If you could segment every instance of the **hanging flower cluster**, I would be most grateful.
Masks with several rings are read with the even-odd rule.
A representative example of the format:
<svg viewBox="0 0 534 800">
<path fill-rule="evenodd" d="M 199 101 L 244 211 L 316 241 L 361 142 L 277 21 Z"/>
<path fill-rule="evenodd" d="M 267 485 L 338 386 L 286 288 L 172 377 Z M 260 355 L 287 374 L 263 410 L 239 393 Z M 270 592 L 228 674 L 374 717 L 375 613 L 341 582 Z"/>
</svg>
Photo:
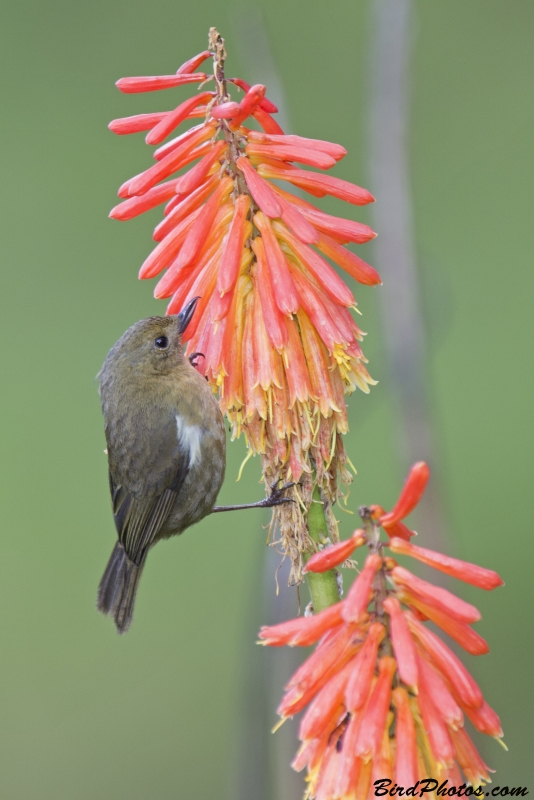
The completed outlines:
<svg viewBox="0 0 534 800">
<path fill-rule="evenodd" d="M 446 574 L 488 591 L 503 584 L 496 572 L 409 543 L 413 532 L 401 522 L 413 509 L 423 493 L 429 474 L 423 461 L 413 466 L 398 502 L 389 514 L 376 505 L 361 510 L 364 527 L 347 540 L 325 548 L 310 558 L 306 570 L 320 573 L 339 565 L 364 543 L 371 550 L 345 599 L 319 613 L 261 629 L 260 638 L 266 645 L 318 646 L 292 677 L 278 711 L 283 719 L 307 709 L 300 722 L 299 735 L 302 745 L 292 765 L 298 771 L 308 766 L 308 798 L 319 800 L 363 800 L 374 795 L 374 782 L 408 788 L 429 778 L 458 787 L 465 781 L 476 787 L 489 781 L 489 771 L 464 728 L 465 716 L 478 731 L 500 739 L 503 734 L 498 716 L 483 698 L 482 692 L 463 664 L 444 642 L 423 623 L 429 619 L 472 655 L 488 653 L 487 642 L 469 626 L 481 618 L 477 609 L 448 591 L 422 580 L 397 563 L 388 552 L 409 556 Z M 380 527 L 392 538 L 380 542 Z"/>
<path fill-rule="evenodd" d="M 277 111 L 260 84 L 251 87 L 241 79 L 224 77 L 225 43 L 213 28 L 210 33 L 210 48 L 182 65 L 172 76 L 122 78 L 116 84 L 123 93 L 149 92 L 197 82 L 202 90 L 172 110 L 113 120 L 109 128 L 119 135 L 147 131 L 146 143 L 159 146 L 154 153 L 154 164 L 119 187 L 123 201 L 110 212 L 112 219 L 127 220 L 164 203 L 164 218 L 153 232 L 157 245 L 141 267 L 140 278 L 153 278 L 164 272 L 155 289 L 156 298 L 170 298 L 167 314 L 177 313 L 193 296 L 201 297 L 186 333 L 189 353 L 202 353 L 197 365 L 218 393 L 222 410 L 230 421 L 234 438 L 244 432 L 250 453 L 260 453 L 267 487 L 280 480 L 302 482 L 294 491 L 300 502 L 277 507 L 275 513 L 286 552 L 291 553 L 294 580 L 301 580 L 302 552 L 309 548 L 305 519 L 314 486 L 319 485 L 323 497 L 331 503 L 339 499 L 339 480 L 350 482 L 341 437 L 348 429 L 344 394 L 358 388 L 367 393 L 372 381 L 360 345 L 363 335 L 348 309 L 357 307 L 353 294 L 329 262 L 333 262 L 362 284 L 380 284 L 378 273 L 343 245 L 370 241 L 376 234 L 364 224 L 326 214 L 272 181 L 279 181 L 317 197 L 331 195 L 358 206 L 374 200 L 368 191 L 343 180 L 294 165 L 327 170 L 347 154 L 342 145 L 285 134 L 271 115 Z M 195 119 L 202 120 L 166 143 L 162 143 L 183 122 Z M 245 93 L 239 104 L 228 93 L 230 84 Z M 214 75 L 196 71 L 209 59 L 213 59 Z M 333 540 L 338 536 L 332 513 L 328 518 Z M 251 117 L 261 130 L 244 126 Z"/>
</svg>

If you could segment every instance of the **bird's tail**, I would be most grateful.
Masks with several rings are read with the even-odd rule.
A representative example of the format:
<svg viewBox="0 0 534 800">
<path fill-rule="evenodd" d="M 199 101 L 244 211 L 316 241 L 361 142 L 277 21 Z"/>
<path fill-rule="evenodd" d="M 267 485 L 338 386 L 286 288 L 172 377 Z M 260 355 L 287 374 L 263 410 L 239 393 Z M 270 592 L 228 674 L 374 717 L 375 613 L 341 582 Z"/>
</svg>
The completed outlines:
<svg viewBox="0 0 534 800">
<path fill-rule="evenodd" d="M 104 614 L 109 614 L 113 619 L 120 634 L 126 632 L 131 625 L 137 590 L 145 559 L 145 557 L 139 566 L 132 562 L 128 557 L 121 543 L 117 542 L 112 553 L 98 589 L 97 600 L 97 609 Z"/>
</svg>

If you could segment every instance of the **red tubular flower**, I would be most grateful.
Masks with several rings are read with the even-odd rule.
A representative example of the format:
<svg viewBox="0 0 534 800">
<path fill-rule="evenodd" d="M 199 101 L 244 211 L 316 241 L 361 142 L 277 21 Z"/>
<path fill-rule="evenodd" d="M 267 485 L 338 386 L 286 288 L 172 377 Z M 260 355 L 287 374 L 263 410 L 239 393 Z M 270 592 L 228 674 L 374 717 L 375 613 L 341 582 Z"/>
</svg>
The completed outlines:
<svg viewBox="0 0 534 800">
<path fill-rule="evenodd" d="M 355 549 L 363 544 L 365 540 L 365 534 L 363 530 L 356 530 L 351 538 L 330 546 L 315 554 L 310 558 L 306 565 L 305 572 L 325 572 L 341 564 L 353 553 Z"/>
<path fill-rule="evenodd" d="M 164 219 L 153 232 L 157 245 L 140 269 L 140 279 L 153 278 L 166 270 L 154 289 L 158 298 L 170 298 L 167 313 L 176 313 L 194 292 L 202 296 L 187 332 L 188 352 L 201 351 L 205 356 L 198 365 L 216 392 L 234 437 L 244 433 L 250 452 L 261 454 L 264 482 L 269 487 L 278 481 L 299 481 L 291 491 L 298 503 L 277 507 L 272 522 L 280 525 L 282 544 L 292 558 L 291 579 L 300 583 L 304 564 L 302 542 L 307 541 L 306 518 L 315 484 L 332 505 L 341 495 L 340 482 L 351 482 L 341 436 L 348 428 L 344 394 L 373 385 L 360 344 L 363 337 L 348 309 L 356 304 L 353 294 L 330 264 L 330 259 L 363 284 L 374 285 L 381 282 L 375 270 L 342 245 L 369 241 L 376 234 L 365 225 L 329 215 L 275 185 L 271 178 L 279 177 L 317 197 L 329 194 L 357 205 L 373 202 L 371 193 L 342 179 L 298 168 L 298 163 L 327 170 L 346 155 L 346 149 L 337 143 L 285 134 L 272 117 L 277 107 L 266 97 L 266 87 L 224 77 L 224 44 L 212 30 L 209 49 L 188 60 L 172 75 L 124 78 L 117 83 L 122 92 L 133 93 L 165 89 L 202 82 L 202 90 L 193 97 L 181 99 L 172 110 L 114 120 L 109 127 L 120 134 L 146 131 L 146 143 L 158 145 L 152 166 L 122 184 L 118 195 L 125 200 L 109 216 L 124 221 L 164 203 Z M 339 539 L 334 515 L 328 516 L 329 537 L 334 544 Z M 214 63 L 213 78 L 198 70 L 210 57 Z M 246 128 L 248 118 L 256 119 L 264 131 Z M 246 94 L 232 98 L 227 90 L 234 85 Z"/>
<path fill-rule="evenodd" d="M 454 653 L 420 619 L 431 619 L 473 652 L 482 652 L 481 639 L 467 624 L 479 618 L 476 609 L 445 590 L 417 578 L 384 553 L 385 548 L 411 553 L 413 546 L 400 539 L 380 541 L 380 528 L 385 513 L 377 505 L 361 510 L 366 542 L 372 550 L 345 599 L 330 608 L 330 619 L 324 611 L 317 615 L 317 631 L 322 637 L 315 650 L 290 681 L 279 711 L 285 717 L 307 708 L 298 732 L 303 744 L 293 765 L 298 769 L 308 766 L 309 779 L 308 798 L 327 800 L 356 800 L 367 797 L 370 781 L 388 777 L 406 788 L 427 777 L 452 781 L 458 786 L 464 779 L 478 786 L 489 780 L 488 770 L 463 728 L 465 713 L 477 730 L 500 739 L 502 731 L 498 716 L 484 699 L 478 685 Z M 409 514 L 422 493 L 429 475 L 425 464 L 413 470 L 393 514 Z M 271 644 L 293 643 L 311 623 L 306 617 L 261 630 L 263 640 Z M 328 547 L 314 557 L 319 565 L 330 569 L 349 554 L 355 541 L 364 537 L 358 530 L 348 541 Z M 481 578 L 470 564 L 468 574 Z M 488 587 L 488 577 L 484 572 L 483 584 Z M 501 581 L 491 577 L 493 588 Z"/>
</svg>

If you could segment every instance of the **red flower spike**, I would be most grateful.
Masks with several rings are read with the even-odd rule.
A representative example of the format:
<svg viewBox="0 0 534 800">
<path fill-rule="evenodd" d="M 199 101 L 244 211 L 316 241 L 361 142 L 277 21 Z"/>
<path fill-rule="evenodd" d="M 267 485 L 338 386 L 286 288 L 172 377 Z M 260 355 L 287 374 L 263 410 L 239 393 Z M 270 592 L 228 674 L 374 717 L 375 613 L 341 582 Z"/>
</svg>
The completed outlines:
<svg viewBox="0 0 534 800">
<path fill-rule="evenodd" d="M 347 150 L 341 145 L 327 141 L 303 137 L 296 135 L 281 135 L 262 133 L 254 130 L 246 131 L 248 139 L 253 142 L 264 143 L 293 145 L 318 150 L 331 156 L 337 161 L 341 160 L 347 153 Z"/>
<path fill-rule="evenodd" d="M 252 115 L 260 125 L 266 133 L 284 135 L 284 132 L 278 123 L 264 110 L 259 106 L 255 110 Z"/>
<path fill-rule="evenodd" d="M 454 759 L 454 750 L 447 726 L 429 697 L 426 692 L 424 686 L 420 686 L 417 699 L 417 703 L 419 707 L 425 730 L 429 738 L 430 745 L 435 759 L 439 763 L 444 767 L 451 767 Z"/>
<path fill-rule="evenodd" d="M 276 196 L 267 182 L 260 177 L 248 159 L 244 157 L 237 158 L 236 165 L 244 174 L 248 187 L 255 201 L 266 216 L 272 218 L 277 218 L 281 216 L 282 212 L 281 206 Z"/>
<path fill-rule="evenodd" d="M 263 644 L 271 646 L 295 645 L 308 646 L 315 643 L 331 629 L 336 627 L 343 621 L 341 615 L 342 603 L 336 603 L 323 611 L 308 617 L 301 617 L 271 626 L 263 626 L 260 631 L 259 636 Z"/>
<path fill-rule="evenodd" d="M 264 242 L 266 262 L 269 270 L 274 297 L 279 310 L 284 314 L 288 316 L 296 312 L 300 306 L 298 295 L 290 273 L 289 267 L 271 226 L 269 219 L 264 213 L 258 211 L 253 220 L 260 233 Z"/>
<path fill-rule="evenodd" d="M 236 283 L 244 243 L 243 236 L 247 214 L 250 208 L 250 201 L 248 195 L 239 195 L 235 202 L 235 211 L 223 254 L 217 280 L 217 291 L 222 295 L 232 290 Z"/>
<path fill-rule="evenodd" d="M 395 656 L 397 660 L 399 675 L 404 684 L 410 687 L 416 687 L 418 683 L 418 676 L 417 657 L 415 644 L 409 629 L 408 624 L 397 599 L 390 595 L 384 600 L 383 605 L 390 618 L 391 628 L 391 635 Z"/>
<path fill-rule="evenodd" d="M 286 180 L 307 191 L 311 189 L 322 193 L 322 195 L 328 194 L 356 205 L 363 205 L 374 202 L 374 197 L 366 190 L 349 182 L 335 177 L 298 169 L 285 170 L 283 171 L 269 165 L 262 165 L 258 170 L 262 176 L 274 179 Z"/>
<path fill-rule="evenodd" d="M 216 215 L 220 207 L 228 197 L 233 188 L 233 181 L 229 176 L 225 176 L 219 183 L 216 189 L 206 203 L 202 208 L 200 213 L 191 227 L 188 233 L 180 252 L 177 263 L 178 269 L 183 269 L 191 265 L 199 253 L 211 228 Z"/>
<path fill-rule="evenodd" d="M 218 176 L 211 176 L 207 181 L 184 198 L 178 197 L 178 202 L 171 212 L 156 227 L 153 234 L 153 239 L 158 242 L 163 240 L 173 228 L 193 211 L 203 204 L 215 188 L 219 183 Z M 146 197 L 146 195 L 142 195 L 141 198 Z"/>
<path fill-rule="evenodd" d="M 392 572 L 392 576 L 395 582 L 405 586 L 411 593 L 416 595 L 424 602 L 430 605 L 460 621 L 467 623 L 471 623 L 481 620 L 481 615 L 478 609 L 447 590 L 432 584 L 416 576 L 408 570 L 397 565 Z"/>
<path fill-rule="evenodd" d="M 329 154 L 299 146 L 278 144 L 277 145 L 263 144 L 249 144 L 246 148 L 247 155 L 258 163 L 263 163 L 265 158 L 292 162 L 294 161 L 321 169 L 328 169 L 335 165 L 336 161 Z"/>
<path fill-rule="evenodd" d="M 392 691 L 392 697 L 396 710 L 396 736 L 395 774 L 394 779 L 399 786 L 406 787 L 412 786 L 418 781 L 417 747 L 415 725 L 410 706 L 408 694 L 404 688 L 398 687 Z"/>
<path fill-rule="evenodd" d="M 111 121 L 108 125 L 109 130 L 119 135 L 123 135 L 146 131 L 151 129 L 165 118 L 169 112 L 156 112 L 152 113 L 142 114 L 121 118 Z"/>
<path fill-rule="evenodd" d="M 210 100 L 214 95 L 210 92 L 203 92 L 179 104 L 177 108 L 170 112 L 159 122 L 150 131 L 145 140 L 148 145 L 155 145 L 160 143 L 182 122 L 188 118 L 190 112 L 199 105 Z"/>
<path fill-rule="evenodd" d="M 167 201 L 171 198 L 175 197 L 176 179 L 155 187 L 139 197 L 133 197 L 128 199 L 114 207 L 109 213 L 109 217 L 116 220 L 125 221 L 133 218 Z"/>
<path fill-rule="evenodd" d="M 485 701 L 480 709 L 466 707 L 465 711 L 469 719 L 475 728 L 481 733 L 492 736 L 499 739 L 504 736 L 499 716 Z"/>
<path fill-rule="evenodd" d="M 201 161 L 192 168 L 183 176 L 179 180 L 177 186 L 177 193 L 187 194 L 195 189 L 202 183 L 219 160 L 227 146 L 226 142 L 220 140 L 212 147 L 211 152 L 204 156 Z"/>
<path fill-rule="evenodd" d="M 303 740 L 320 738 L 331 733 L 345 712 L 343 702 L 346 684 L 350 673 L 352 661 L 342 668 L 318 693 L 308 708 L 300 723 L 298 735 L 299 739 Z"/>
<path fill-rule="evenodd" d="M 346 687 L 345 696 L 345 702 L 348 710 L 352 713 L 361 709 L 368 699 L 377 658 L 378 648 L 386 633 L 383 625 L 379 623 L 372 623 L 364 644 L 360 651 L 352 663 L 352 672 Z"/>
<path fill-rule="evenodd" d="M 380 285 L 382 282 L 379 274 L 375 269 L 360 258 L 336 242 L 325 234 L 320 234 L 318 248 L 353 277 L 356 281 L 365 285 Z"/>
<path fill-rule="evenodd" d="M 389 546 L 393 552 L 415 558 L 423 563 L 449 575 L 479 588 L 487 590 L 492 590 L 505 584 L 498 573 L 471 563 L 447 556 L 428 549 L 405 542 L 400 539 L 394 538 L 389 541 Z"/>
<path fill-rule="evenodd" d="M 444 642 L 440 638 L 418 621 L 412 613 L 406 611 L 406 615 L 410 629 L 435 666 L 453 687 L 457 696 L 465 706 L 478 708 L 482 706 L 484 700 L 481 690 L 463 664 Z"/>
<path fill-rule="evenodd" d="M 189 74 L 194 73 L 197 68 L 206 60 L 214 55 L 209 50 L 205 50 L 182 64 L 177 71 L 176 75 Z"/>
<path fill-rule="evenodd" d="M 262 238 L 258 236 L 251 244 L 257 260 L 255 268 L 255 273 L 262 310 L 264 323 L 270 340 L 274 348 L 280 352 L 287 342 L 288 338 L 283 316 L 278 307 L 275 300 L 273 290 L 273 286 L 269 278 L 268 269 L 265 258 L 265 253 Z"/>
<path fill-rule="evenodd" d="M 361 725 L 354 751 L 355 755 L 360 756 L 365 762 L 376 756 L 380 749 L 389 709 L 391 694 L 391 683 L 397 666 L 394 658 L 386 656 L 379 659 L 378 666 L 379 674 L 363 716 Z"/>
<path fill-rule="evenodd" d="M 277 113 L 278 111 L 277 106 L 265 97 L 258 103 L 260 109 L 261 108 L 268 113 Z M 226 80 L 232 83 L 242 89 L 246 93 L 250 92 L 251 86 L 247 82 L 239 78 L 232 78 Z"/>
<path fill-rule="evenodd" d="M 372 589 L 372 585 L 375 574 L 382 565 L 382 558 L 377 554 L 370 554 L 367 558 L 360 574 L 353 583 L 344 602 L 343 617 L 347 622 L 358 622 L 366 612 Z"/>
<path fill-rule="evenodd" d="M 470 784 L 474 786 L 479 786 L 491 781 L 488 772 L 492 772 L 483 761 L 466 731 L 462 727 L 456 731 L 451 732 L 457 760 L 465 775 Z"/>
<path fill-rule="evenodd" d="M 184 241 L 188 231 L 202 209 L 198 209 L 193 212 L 168 234 L 166 238 L 155 248 L 142 265 L 139 274 L 139 279 L 148 279 L 156 276 L 175 259 Z"/>
<path fill-rule="evenodd" d="M 430 476 L 430 471 L 426 462 L 420 461 L 413 465 L 409 473 L 399 498 L 392 511 L 380 518 L 380 524 L 387 530 L 388 526 L 400 521 L 409 515 L 420 501 L 425 490 Z"/>
<path fill-rule="evenodd" d="M 354 295 L 327 261 L 323 259 L 312 248 L 308 247 L 294 237 L 286 227 L 275 221 L 273 224 L 273 228 L 278 238 L 287 243 L 295 255 L 306 267 L 328 295 L 337 303 L 347 306 L 355 305 Z"/>
<path fill-rule="evenodd" d="M 433 704 L 437 709 L 449 727 L 455 729 L 463 725 L 463 714 L 461 708 L 457 703 L 443 680 L 431 665 L 423 657 L 418 655 L 417 660 L 420 682 L 428 696 L 431 698 Z"/>
<path fill-rule="evenodd" d="M 362 545 L 365 541 L 365 532 L 362 530 L 358 530 L 348 539 L 337 543 L 325 548 L 321 551 L 314 554 L 307 563 L 305 568 L 305 572 L 309 572 L 320 573 L 325 572 L 343 563 L 354 551 L 358 547 Z"/>
<path fill-rule="evenodd" d="M 185 84 L 197 82 L 203 82 L 207 77 L 203 72 L 183 75 L 148 76 L 121 78 L 115 84 L 120 91 L 124 93 L 140 93 L 171 88 Z"/>
</svg>

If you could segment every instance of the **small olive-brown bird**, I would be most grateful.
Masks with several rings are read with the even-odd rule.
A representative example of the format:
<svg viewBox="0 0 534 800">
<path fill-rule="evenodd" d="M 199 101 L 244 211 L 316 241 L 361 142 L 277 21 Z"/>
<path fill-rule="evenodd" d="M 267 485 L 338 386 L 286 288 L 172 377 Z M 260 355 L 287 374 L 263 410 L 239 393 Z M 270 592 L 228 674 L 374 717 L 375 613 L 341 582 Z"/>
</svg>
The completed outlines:
<svg viewBox="0 0 534 800">
<path fill-rule="evenodd" d="M 193 366 L 194 358 L 203 354 L 184 356 L 181 338 L 194 313 L 198 298 L 194 298 L 177 316 L 147 318 L 130 327 L 108 353 L 99 375 L 100 396 L 105 421 L 111 498 L 118 539 L 98 589 L 97 609 L 112 617 L 119 633 L 124 633 L 131 624 L 136 593 L 148 551 L 159 540 L 179 534 L 212 512 L 271 506 L 291 501 L 281 494 L 291 484 L 273 490 L 271 495 L 260 502 L 237 506 L 214 506 L 223 481 L 225 469 L 225 431 L 222 413 L 208 383 Z"/>
<path fill-rule="evenodd" d="M 148 551 L 158 540 L 178 534 L 211 512 L 222 484 L 225 470 L 225 429 L 222 415 L 216 400 L 206 381 L 183 353 L 181 337 L 193 315 L 198 298 L 194 298 L 177 316 L 147 318 L 130 327 L 108 353 L 99 376 L 101 402 L 105 421 L 111 498 L 118 539 L 98 590 L 97 608 L 113 618 L 120 633 L 125 632 L 131 624 L 136 592 Z"/>
</svg>

